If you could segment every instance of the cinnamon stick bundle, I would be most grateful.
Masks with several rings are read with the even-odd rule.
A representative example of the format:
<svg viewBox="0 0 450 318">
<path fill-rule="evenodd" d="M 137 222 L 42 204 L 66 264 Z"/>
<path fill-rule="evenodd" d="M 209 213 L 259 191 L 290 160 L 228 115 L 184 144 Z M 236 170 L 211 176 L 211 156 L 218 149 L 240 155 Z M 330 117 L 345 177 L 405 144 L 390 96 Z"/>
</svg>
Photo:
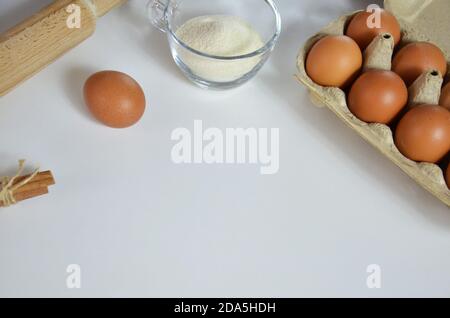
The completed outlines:
<svg viewBox="0 0 450 318">
<path fill-rule="evenodd" d="M 39 196 L 44 195 L 48 193 L 48 187 L 55 184 L 55 180 L 51 172 L 52 171 L 38 172 L 30 181 L 14 190 L 12 193 L 15 203 L 29 199 Z M 25 176 L 21 176 L 16 178 L 12 184 L 12 188 L 25 180 L 32 175 L 27 175 Z M 0 200 L 0 207 L 4 207 L 8 205 L 2 200 Z"/>
</svg>

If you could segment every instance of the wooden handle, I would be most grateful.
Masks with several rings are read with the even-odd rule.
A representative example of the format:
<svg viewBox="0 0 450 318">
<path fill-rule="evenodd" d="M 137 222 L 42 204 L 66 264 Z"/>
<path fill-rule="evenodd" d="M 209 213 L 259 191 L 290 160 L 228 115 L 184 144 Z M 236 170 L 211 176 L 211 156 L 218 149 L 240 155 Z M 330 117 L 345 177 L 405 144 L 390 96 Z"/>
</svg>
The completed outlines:
<svg viewBox="0 0 450 318">
<path fill-rule="evenodd" d="M 88 38 L 95 30 L 97 17 L 103 16 L 113 8 L 125 2 L 127 0 L 57 0 L 36 14 L 6 32 L 0 36 L 0 96 L 2 96 L 49 64 L 69 50 Z M 72 23 L 74 19 L 79 11 L 80 28 Z"/>
<path fill-rule="evenodd" d="M 96 15 L 98 17 L 100 17 L 104 15 L 114 8 L 124 3 L 127 0 L 90 0 L 90 1 L 95 9 Z"/>
</svg>

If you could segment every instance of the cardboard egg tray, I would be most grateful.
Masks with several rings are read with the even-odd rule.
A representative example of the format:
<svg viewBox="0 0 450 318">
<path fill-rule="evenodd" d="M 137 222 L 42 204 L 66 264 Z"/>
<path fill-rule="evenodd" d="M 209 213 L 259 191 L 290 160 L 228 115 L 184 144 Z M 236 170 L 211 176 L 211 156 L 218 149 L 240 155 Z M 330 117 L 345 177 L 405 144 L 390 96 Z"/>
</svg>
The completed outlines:
<svg viewBox="0 0 450 318">
<path fill-rule="evenodd" d="M 328 35 L 344 35 L 348 23 L 356 12 L 354 13 L 340 17 L 308 40 L 299 53 L 297 63 L 298 72 L 297 77 L 309 90 L 310 96 L 314 104 L 327 107 L 358 134 L 392 161 L 420 185 L 450 207 L 450 191 L 446 184 L 442 168 L 436 164 L 414 162 L 401 154 L 395 145 L 391 128 L 383 124 L 369 124 L 358 119 L 348 110 L 345 92 L 339 88 L 325 87 L 315 84 L 306 73 L 305 64 L 307 55 L 313 45 L 322 38 Z M 430 42 L 440 47 L 444 53 L 450 68 L 450 20 L 447 15 L 450 10 L 450 0 L 385 0 L 384 8 L 396 16 L 402 28 L 402 42 L 397 47 L 401 47 L 408 43 L 420 41 Z M 410 104 L 430 102 L 436 105 L 439 98 L 440 90 L 444 77 L 450 78 L 448 74 L 440 74 L 431 70 L 415 82 L 410 89 Z M 365 63 L 378 65 L 382 68 L 390 68 L 392 48 L 389 52 L 389 45 L 393 45 L 393 41 L 380 42 L 383 38 L 382 36 L 373 41 L 371 45 L 372 54 L 368 48 L 365 53 Z M 382 57 L 383 53 L 389 55 Z M 373 43 L 377 41 L 381 43 Z"/>
</svg>

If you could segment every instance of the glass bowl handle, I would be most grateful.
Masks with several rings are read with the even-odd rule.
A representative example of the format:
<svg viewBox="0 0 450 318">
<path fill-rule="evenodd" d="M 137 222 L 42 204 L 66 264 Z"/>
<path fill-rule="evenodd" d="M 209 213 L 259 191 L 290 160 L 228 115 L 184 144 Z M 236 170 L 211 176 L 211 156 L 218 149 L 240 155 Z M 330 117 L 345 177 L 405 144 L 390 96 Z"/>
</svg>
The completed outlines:
<svg viewBox="0 0 450 318">
<path fill-rule="evenodd" d="M 163 32 L 167 32 L 167 24 L 168 22 L 165 13 L 168 7 L 169 11 L 167 13 L 172 14 L 176 7 L 176 2 L 172 0 L 150 0 L 147 6 L 147 14 L 148 18 L 153 26 L 154 26 Z"/>
<path fill-rule="evenodd" d="M 178 4 L 176 0 L 151 0 L 147 5 L 147 14 L 148 18 L 153 26 L 157 28 L 163 32 L 167 32 L 168 23 L 167 18 L 177 13 L 178 8 Z M 166 14 L 167 11 L 167 16 Z"/>
</svg>

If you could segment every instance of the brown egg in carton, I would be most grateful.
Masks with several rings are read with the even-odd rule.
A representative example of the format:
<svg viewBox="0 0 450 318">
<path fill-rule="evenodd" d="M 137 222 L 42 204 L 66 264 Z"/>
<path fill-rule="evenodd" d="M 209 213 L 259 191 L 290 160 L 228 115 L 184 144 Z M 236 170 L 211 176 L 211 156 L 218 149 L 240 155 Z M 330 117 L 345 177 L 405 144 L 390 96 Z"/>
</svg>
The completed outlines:
<svg viewBox="0 0 450 318">
<path fill-rule="evenodd" d="M 346 28 L 353 16 L 362 11 L 358 11 L 351 14 L 343 16 L 330 24 L 317 34 L 309 39 L 299 53 L 297 61 L 298 72 L 297 79 L 308 88 L 312 102 L 319 107 L 327 107 L 364 139 L 385 155 L 420 185 L 450 207 L 450 191 L 445 181 L 443 168 L 436 164 L 416 162 L 405 157 L 397 148 L 394 142 L 394 134 L 392 128 L 384 124 L 366 123 L 357 118 L 348 108 L 345 92 L 341 88 L 319 86 L 306 73 L 306 58 L 313 45 L 322 38 L 329 35 L 345 35 Z M 433 22 L 420 14 L 428 4 L 427 14 L 435 14 L 439 10 L 441 15 L 450 11 L 450 1 L 429 0 L 425 1 L 412 0 L 408 2 L 385 0 L 385 8 L 396 16 L 401 26 L 402 40 L 395 49 L 394 38 L 388 33 L 380 34 L 363 53 L 364 57 L 363 70 L 374 69 L 391 70 L 393 53 L 398 49 L 409 43 L 421 41 L 430 42 L 439 46 L 449 62 L 450 43 L 448 39 L 448 24 L 440 25 L 438 19 Z M 443 77 L 447 74 L 441 74 L 436 70 L 432 70 L 421 75 L 409 88 L 409 101 L 405 110 L 419 104 L 439 104 Z M 440 30 L 439 35 L 427 36 L 426 32 L 420 32 L 427 25 L 436 32 Z M 434 4 L 430 9 L 430 3 Z"/>
</svg>

